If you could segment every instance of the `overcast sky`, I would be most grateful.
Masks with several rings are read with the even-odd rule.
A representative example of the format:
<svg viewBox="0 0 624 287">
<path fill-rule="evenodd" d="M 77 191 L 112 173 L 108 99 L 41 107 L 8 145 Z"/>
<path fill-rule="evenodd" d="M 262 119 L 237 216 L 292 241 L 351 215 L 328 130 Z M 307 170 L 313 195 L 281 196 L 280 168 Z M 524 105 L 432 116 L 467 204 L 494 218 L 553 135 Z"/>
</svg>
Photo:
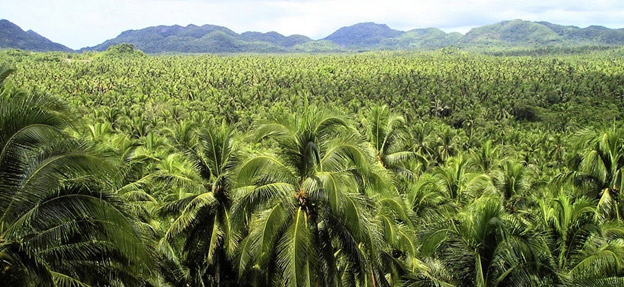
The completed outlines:
<svg viewBox="0 0 624 287">
<path fill-rule="evenodd" d="M 0 0 L 0 18 L 10 20 L 25 30 L 31 29 L 50 39 L 75 49 L 98 44 L 107 39 L 113 38 L 125 30 L 157 25 L 213 24 L 227 27 L 239 33 L 246 31 L 276 31 L 286 35 L 302 34 L 315 39 L 323 38 L 339 28 L 361 22 L 384 23 L 395 29 L 406 30 L 415 28 L 436 27 L 449 31 L 467 32 L 470 28 L 503 20 L 518 19 L 541 21 L 584 27 L 591 25 L 601 25 L 613 28 L 624 28 L 624 0 L 520 0 L 387 0 L 383 1 L 361 0 L 260 0 L 256 1 L 244 0 L 215 1 L 210 0 Z"/>
</svg>

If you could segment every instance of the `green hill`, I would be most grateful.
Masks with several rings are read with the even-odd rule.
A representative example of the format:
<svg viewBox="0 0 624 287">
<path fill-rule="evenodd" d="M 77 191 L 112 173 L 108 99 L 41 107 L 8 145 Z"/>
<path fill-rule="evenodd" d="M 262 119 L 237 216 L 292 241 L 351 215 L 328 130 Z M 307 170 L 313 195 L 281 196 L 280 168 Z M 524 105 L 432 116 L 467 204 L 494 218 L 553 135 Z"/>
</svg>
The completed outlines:
<svg viewBox="0 0 624 287">
<path fill-rule="evenodd" d="M 365 23 L 361 23 L 346 27 L 342 27 L 324 39 L 330 41 L 343 47 L 352 48 L 366 48 L 378 46 L 380 44 L 385 40 L 398 37 L 406 32 L 391 29 L 391 28 L 384 24 L 378 24 L 370 22 Z"/>
<path fill-rule="evenodd" d="M 246 52 L 269 53 L 283 53 L 287 52 L 304 53 L 344 52 L 382 50 L 427 50 L 454 47 L 465 49 L 496 49 L 525 48 L 529 49 L 559 47 L 576 48 L 574 47 L 613 46 L 624 45 L 624 29 L 611 29 L 599 26 L 592 26 L 585 28 L 559 25 L 546 22 L 537 22 L 518 20 L 512 20 L 474 28 L 464 35 L 456 32 L 448 33 L 436 28 L 414 29 L 406 32 L 393 29 L 386 25 L 367 22 L 341 28 L 321 40 L 314 40 L 302 35 L 285 36 L 275 32 L 246 32 L 239 34 L 225 27 L 211 25 L 197 26 L 160 26 L 124 32 L 116 38 L 107 41 L 97 46 L 83 49 L 102 51 L 114 44 L 128 43 L 147 53 L 237 53 Z"/>
<path fill-rule="evenodd" d="M 118 36 L 93 47 L 85 47 L 79 51 L 104 51 L 110 47 L 121 44 L 131 44 L 137 49 L 151 54 L 158 53 L 323 53 L 386 50 L 429 50 L 450 47 L 471 50 L 490 51 L 543 50 L 611 48 L 624 45 L 624 29 L 612 29 L 600 26 L 591 26 L 583 28 L 553 24 L 548 22 L 537 22 L 518 20 L 512 20 L 474 28 L 464 35 L 456 32 L 448 33 L 436 28 L 415 29 L 404 31 L 392 29 L 387 25 L 368 22 L 340 28 L 325 38 L 316 41 L 303 35 L 286 36 L 276 32 L 246 32 L 239 34 L 225 27 L 213 25 L 157 26 L 125 31 Z M 73 51 L 67 47 L 53 42 L 31 31 L 25 32 L 18 26 L 6 20 L 0 20 L 0 48 L 12 48 L 35 51 Z"/>
<path fill-rule="evenodd" d="M 624 45 L 624 29 L 611 29 L 599 26 L 590 26 L 586 28 L 581 28 L 573 26 L 565 26 L 544 22 L 535 22 L 519 20 L 512 21 L 505 21 L 495 24 L 474 28 L 465 35 L 461 41 L 462 46 L 469 47 L 486 45 L 511 46 L 575 46 L 584 45 L 588 46 L 611 45 Z"/>
<path fill-rule="evenodd" d="M 240 35 L 241 39 L 248 42 L 265 42 L 273 44 L 278 46 L 285 47 L 291 47 L 297 45 L 306 43 L 312 40 L 306 36 L 301 35 L 297 35 L 285 36 L 276 32 L 260 33 L 262 32 L 245 32 Z"/>
<path fill-rule="evenodd" d="M 382 45 L 390 48 L 403 49 L 420 49 L 418 50 L 435 49 L 457 45 L 463 36 L 461 33 L 448 33 L 436 28 L 427 28 L 425 29 L 414 29 L 406 32 L 399 37 L 387 39 L 382 42 Z"/>
<path fill-rule="evenodd" d="M 147 53 L 229 53 L 252 52 L 287 52 L 286 48 L 312 41 L 303 35 L 284 36 L 275 32 L 264 33 L 254 32 L 247 32 L 239 34 L 225 27 L 210 25 L 197 26 L 189 25 L 185 27 L 175 25 L 173 26 L 159 26 L 136 30 L 125 31 L 115 38 L 108 40 L 98 46 L 84 48 L 80 51 L 87 50 L 103 51 L 111 46 L 126 43 L 131 44 L 136 48 Z"/>
<path fill-rule="evenodd" d="M 18 49 L 34 51 L 55 51 L 72 52 L 73 50 L 60 44 L 53 42 L 31 30 L 25 31 L 15 24 L 7 20 L 0 20 L 0 49 Z"/>
</svg>

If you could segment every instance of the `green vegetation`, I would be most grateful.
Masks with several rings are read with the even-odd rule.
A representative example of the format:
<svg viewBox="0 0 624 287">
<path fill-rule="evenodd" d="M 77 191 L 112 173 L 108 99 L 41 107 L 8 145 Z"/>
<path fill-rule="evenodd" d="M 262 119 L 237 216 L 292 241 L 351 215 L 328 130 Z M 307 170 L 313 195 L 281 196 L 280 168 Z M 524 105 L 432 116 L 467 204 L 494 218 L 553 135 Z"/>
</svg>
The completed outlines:
<svg viewBox="0 0 624 287">
<path fill-rule="evenodd" d="M 341 28 L 325 38 L 325 39 L 333 42 L 341 46 L 352 48 L 364 48 L 379 45 L 382 40 L 389 38 L 397 37 L 403 34 L 404 32 L 392 29 L 384 24 L 377 24 L 370 22 L 366 23 L 361 23 L 351 26 Z"/>
<path fill-rule="evenodd" d="M 423 53 L 369 53 L 350 55 L 147 56 L 129 44 L 83 54 L 0 52 L 0 62 L 16 69 L 0 71 L 0 281 L 9 286 L 552 286 L 624 286 L 624 125 L 624 63 L 621 49 L 536 57 L 471 54 L 452 48 Z"/>
<path fill-rule="evenodd" d="M 593 26 L 582 28 L 571 26 L 563 26 L 546 22 L 537 22 L 514 20 L 474 28 L 465 35 L 458 33 L 447 33 L 436 28 L 418 29 L 410 30 L 406 32 L 392 29 L 385 24 L 361 23 L 341 28 L 324 38 L 316 41 L 301 35 L 284 36 L 275 32 L 264 33 L 250 32 L 238 34 L 225 27 L 206 25 L 200 27 L 193 25 L 182 27 L 177 25 L 150 27 L 138 30 L 125 31 L 115 38 L 93 47 L 84 48 L 83 50 L 103 51 L 112 45 L 129 43 L 148 53 L 231 53 L 250 52 L 254 53 L 339 52 L 385 50 L 431 50 L 449 47 L 458 47 L 466 50 L 481 51 L 492 51 L 514 49 L 576 49 L 586 47 L 614 47 L 624 44 L 624 30 Z"/>
<path fill-rule="evenodd" d="M 0 49 L 8 49 L 6 48 L 20 49 L 34 51 L 54 51 L 71 52 L 72 49 L 57 43 L 55 43 L 31 30 L 27 31 L 22 30 L 20 27 L 7 20 L 0 19 Z"/>
<path fill-rule="evenodd" d="M 285 36 L 275 32 L 244 32 L 239 34 L 225 27 L 213 25 L 196 26 L 192 24 L 184 27 L 178 25 L 168 26 L 163 25 L 134 30 L 123 31 L 119 36 L 92 47 L 84 47 L 78 52 L 93 51 L 105 51 L 111 47 L 124 44 L 129 44 L 146 53 L 155 54 L 181 53 L 316 53 L 357 52 L 388 50 L 424 51 L 445 48 L 460 48 L 464 50 L 513 55 L 526 55 L 527 50 L 532 53 L 549 54 L 555 52 L 575 53 L 580 51 L 612 49 L 624 44 L 624 29 L 611 29 L 600 26 L 581 28 L 573 26 L 565 26 L 544 22 L 513 20 L 474 28 L 465 35 L 456 32 L 448 33 L 436 28 L 414 29 L 406 32 L 392 29 L 385 24 L 361 23 L 341 28 L 323 39 L 314 40 L 302 35 Z M 34 51 L 56 51 L 71 52 L 69 48 L 53 42 L 31 31 L 25 32 L 14 24 L 6 20 L 0 20 L 0 49 L 20 49 Z"/>
</svg>

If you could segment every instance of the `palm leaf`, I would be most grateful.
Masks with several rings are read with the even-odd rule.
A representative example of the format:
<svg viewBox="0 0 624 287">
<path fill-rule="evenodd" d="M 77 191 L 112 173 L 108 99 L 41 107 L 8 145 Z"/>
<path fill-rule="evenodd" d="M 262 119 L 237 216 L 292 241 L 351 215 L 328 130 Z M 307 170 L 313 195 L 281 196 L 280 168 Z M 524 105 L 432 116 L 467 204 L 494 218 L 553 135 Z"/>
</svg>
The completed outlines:
<svg viewBox="0 0 624 287">
<path fill-rule="evenodd" d="M 292 223 L 280 241 L 277 250 L 277 263 L 280 269 L 283 270 L 285 283 L 286 286 L 311 286 L 312 278 L 314 275 L 310 270 L 313 251 L 311 244 L 307 216 L 302 208 L 298 208 L 295 213 Z"/>
</svg>

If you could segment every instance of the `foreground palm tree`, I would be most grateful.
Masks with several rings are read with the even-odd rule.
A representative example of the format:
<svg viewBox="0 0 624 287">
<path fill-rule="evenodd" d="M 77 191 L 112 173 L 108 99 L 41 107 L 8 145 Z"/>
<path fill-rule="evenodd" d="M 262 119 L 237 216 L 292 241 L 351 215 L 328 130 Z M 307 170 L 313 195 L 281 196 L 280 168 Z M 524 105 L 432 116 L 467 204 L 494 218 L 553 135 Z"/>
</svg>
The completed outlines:
<svg viewBox="0 0 624 287">
<path fill-rule="evenodd" d="M 621 171 L 624 165 L 624 129 L 615 127 L 599 132 L 588 130 L 584 130 L 576 134 L 576 146 L 577 152 L 571 160 L 572 164 L 571 168 L 576 171 L 576 176 L 583 181 L 584 187 L 589 189 L 590 192 L 600 192 L 604 188 L 608 188 L 616 191 L 621 189 Z M 596 195 L 594 193 L 589 195 Z"/>
<path fill-rule="evenodd" d="M 381 232 L 373 214 L 373 204 L 365 195 L 365 189 L 378 182 L 371 171 L 371 155 L 363 149 L 357 135 L 342 118 L 330 115 L 311 107 L 300 118 L 262 124 L 256 130 L 258 139 L 271 139 L 277 144 L 281 157 L 265 154 L 255 156 L 243 162 L 237 179 L 238 189 L 237 204 L 233 207 L 236 214 L 248 216 L 246 221 L 250 230 L 246 238 L 241 242 L 239 258 L 239 274 L 242 280 L 256 286 L 286 285 L 291 286 L 340 286 L 342 282 L 357 282 L 363 286 L 379 286 L 387 281 L 381 271 L 381 260 L 378 255 L 382 247 Z"/>
<path fill-rule="evenodd" d="M 437 231 L 438 235 L 430 237 L 435 241 L 442 237 L 442 242 L 430 245 L 426 241 L 424 246 L 432 246 L 436 249 L 432 253 L 443 260 L 459 286 L 534 286 L 541 282 L 549 282 L 547 278 L 554 277 L 548 268 L 548 254 L 546 246 L 536 234 L 529 227 L 517 220 L 505 214 L 500 199 L 495 197 L 485 197 L 475 201 L 462 212 L 458 214 L 457 219 L 451 222 L 451 226 Z M 440 238 L 439 233 L 445 234 Z"/>
<path fill-rule="evenodd" d="M 235 129 L 224 123 L 220 125 L 209 124 L 198 133 L 196 142 L 189 152 L 201 181 L 197 182 L 200 192 L 192 193 L 166 205 L 164 209 L 167 213 L 173 213 L 178 216 L 168 229 L 165 235 L 163 244 L 172 244 L 181 243 L 181 252 L 184 257 L 181 262 L 189 271 L 189 284 L 196 286 L 225 286 L 233 284 L 235 277 L 232 268 L 231 259 L 234 252 L 236 238 L 231 221 L 230 209 L 232 204 L 231 185 L 233 172 L 238 160 L 235 136 Z M 179 239 L 182 234 L 184 239 Z"/>
<path fill-rule="evenodd" d="M 621 221 L 621 217 L 623 210 L 622 197 L 621 192 L 624 188 L 624 129 L 618 128 L 614 127 L 606 131 L 601 132 L 583 131 L 578 136 L 578 141 L 577 145 L 580 150 L 572 160 L 572 172 L 568 174 L 575 184 L 585 190 L 587 194 L 591 197 L 599 199 L 600 208 L 602 209 L 607 217 Z"/>
<path fill-rule="evenodd" d="M 66 112 L 58 103 L 46 97 L 24 94 L 11 89 L 5 89 L 0 97 L 0 281 L 7 286 L 76 286 L 116 284 L 122 286 L 140 286 L 150 273 L 151 257 L 142 240 L 142 233 L 126 210 L 120 198 L 110 192 L 109 179 L 115 176 L 113 165 L 92 152 L 89 147 L 69 137 L 62 130 L 71 123 L 62 115 Z"/>
<path fill-rule="evenodd" d="M 540 210 L 537 224 L 549 235 L 544 237 L 549 239 L 548 244 L 552 257 L 561 276 L 561 280 L 580 287 L 591 282 L 610 281 L 615 284 L 606 286 L 620 286 L 624 279 L 624 265 L 621 264 L 624 257 L 624 226 L 619 222 L 615 221 L 599 224 L 597 210 L 593 201 L 583 197 L 575 198 L 570 193 L 565 192 L 565 187 L 560 189 L 550 198 L 546 198 L 539 201 Z"/>
</svg>

